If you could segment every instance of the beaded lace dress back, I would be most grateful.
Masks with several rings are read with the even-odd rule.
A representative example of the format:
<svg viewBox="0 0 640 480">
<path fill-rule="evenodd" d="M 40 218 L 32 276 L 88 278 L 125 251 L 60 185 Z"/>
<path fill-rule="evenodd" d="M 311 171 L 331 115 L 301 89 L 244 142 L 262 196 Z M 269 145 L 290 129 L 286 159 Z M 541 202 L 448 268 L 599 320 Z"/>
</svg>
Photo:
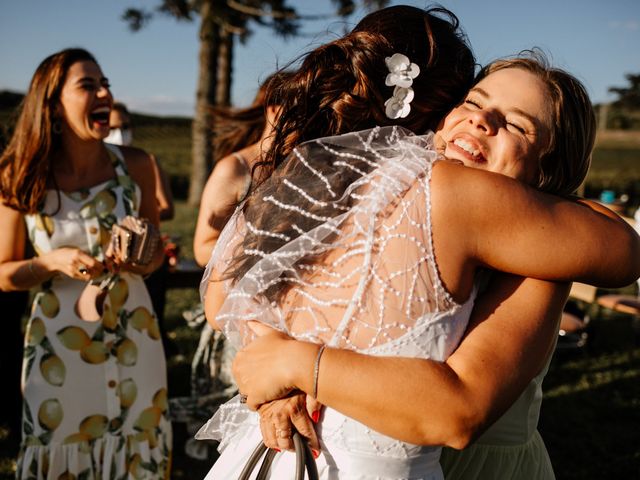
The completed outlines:
<svg viewBox="0 0 640 480">
<path fill-rule="evenodd" d="M 447 292 L 439 277 L 433 245 L 430 212 L 430 172 L 437 155 L 433 147 L 433 135 L 416 136 L 398 127 L 385 127 L 316 140 L 303 144 L 251 197 L 271 204 L 269 218 L 244 216 L 240 207 L 223 232 L 207 268 L 201 289 L 203 294 L 210 277 L 220 278 L 234 256 L 242 253 L 255 256 L 256 260 L 248 272 L 235 282 L 226 281 L 228 295 L 216 318 L 226 336 L 239 347 L 251 340 L 253 332 L 246 326 L 247 320 L 257 319 L 298 339 L 371 354 L 446 359 L 458 344 L 467 324 L 476 292 L 462 305 L 455 302 Z M 321 429 L 321 438 L 328 450 L 405 459 L 428 452 L 438 455 L 439 449 L 414 446 L 386 437 L 327 407 Z M 222 448 L 232 433 L 256 422 L 233 401 L 220 409 L 218 413 L 200 432 L 200 438 L 222 438 Z M 246 231 L 265 240 L 261 247 L 243 241 Z M 276 288 L 282 288 L 280 295 L 272 294 Z"/>
</svg>

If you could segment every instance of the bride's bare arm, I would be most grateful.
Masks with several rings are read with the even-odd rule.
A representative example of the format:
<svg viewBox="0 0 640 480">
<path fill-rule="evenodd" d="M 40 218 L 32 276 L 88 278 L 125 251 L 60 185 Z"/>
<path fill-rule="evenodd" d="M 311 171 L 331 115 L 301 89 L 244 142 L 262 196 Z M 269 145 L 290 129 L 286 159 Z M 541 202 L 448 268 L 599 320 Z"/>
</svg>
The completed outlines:
<svg viewBox="0 0 640 480">
<path fill-rule="evenodd" d="M 216 315 L 225 300 L 226 294 L 224 287 L 223 282 L 219 280 L 210 280 L 207 286 L 206 294 L 204 300 L 204 308 L 207 321 L 213 329 L 220 330 L 221 328 L 215 320 Z"/>
<path fill-rule="evenodd" d="M 477 301 L 466 336 L 458 348 L 446 362 L 412 358 L 376 357 L 338 349 L 325 349 L 321 358 L 318 379 L 318 401 L 382 433 L 407 442 L 429 445 L 446 445 L 462 449 L 479 435 L 514 402 L 534 376 L 540 372 L 553 345 L 559 319 L 568 291 L 568 285 L 498 274 L 493 280 L 487 293 Z M 318 345 L 293 340 L 279 333 L 271 332 L 255 340 L 238 354 L 234 363 L 234 371 L 240 390 L 248 396 L 248 403 L 252 408 L 281 395 L 283 391 L 296 388 L 312 394 L 314 388 L 313 371 Z"/>
</svg>

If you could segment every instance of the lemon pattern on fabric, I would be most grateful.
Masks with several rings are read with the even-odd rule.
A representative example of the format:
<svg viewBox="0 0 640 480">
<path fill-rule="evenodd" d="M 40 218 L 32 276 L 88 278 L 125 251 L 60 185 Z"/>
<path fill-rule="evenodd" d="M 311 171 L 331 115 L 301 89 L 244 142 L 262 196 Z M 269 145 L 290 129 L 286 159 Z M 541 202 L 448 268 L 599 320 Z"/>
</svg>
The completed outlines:
<svg viewBox="0 0 640 480">
<path fill-rule="evenodd" d="M 167 479 L 171 449 L 171 428 L 168 416 L 165 360 L 156 317 L 141 276 L 123 272 L 114 279 L 106 297 L 101 318 L 95 322 L 84 321 L 76 314 L 75 303 L 87 282 L 59 275 L 41 285 L 36 292 L 25 338 L 25 352 L 22 372 L 24 393 L 23 437 L 18 463 L 17 479 L 43 478 L 60 480 L 135 479 Z M 129 214 L 138 214 L 139 189 L 128 175 L 119 150 L 114 148 L 110 150 L 115 172 L 114 178 L 91 188 L 71 193 L 49 191 L 40 213 L 25 216 L 28 233 L 36 253 L 41 254 L 62 247 L 76 247 L 103 261 L 111 226 Z"/>
</svg>

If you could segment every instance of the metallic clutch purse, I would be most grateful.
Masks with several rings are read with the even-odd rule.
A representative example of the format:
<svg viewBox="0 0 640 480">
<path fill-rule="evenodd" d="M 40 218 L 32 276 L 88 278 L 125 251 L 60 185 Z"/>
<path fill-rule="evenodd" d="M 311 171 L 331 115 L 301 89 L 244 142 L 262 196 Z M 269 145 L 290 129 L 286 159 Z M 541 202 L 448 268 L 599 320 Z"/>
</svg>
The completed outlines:
<svg viewBox="0 0 640 480">
<path fill-rule="evenodd" d="M 159 231 L 155 227 L 155 226 L 146 220 L 131 216 L 126 216 L 120 224 L 114 224 L 111 233 L 111 239 L 107 251 L 107 256 L 112 256 L 117 259 L 122 263 L 132 263 L 138 265 L 147 265 L 152 259 L 160 241 Z"/>
</svg>

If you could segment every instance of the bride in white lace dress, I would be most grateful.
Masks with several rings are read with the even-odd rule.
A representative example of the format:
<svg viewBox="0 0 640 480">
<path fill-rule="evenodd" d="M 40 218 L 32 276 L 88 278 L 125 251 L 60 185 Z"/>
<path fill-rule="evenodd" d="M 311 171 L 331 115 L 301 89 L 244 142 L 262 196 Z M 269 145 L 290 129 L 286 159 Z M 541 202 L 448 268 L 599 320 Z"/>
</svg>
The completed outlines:
<svg viewBox="0 0 640 480">
<path fill-rule="evenodd" d="M 221 239 L 216 256 L 223 265 L 232 253 L 241 253 L 232 262 L 235 281 L 217 318 L 227 336 L 241 346 L 253 337 L 246 320 L 257 319 L 305 342 L 302 348 L 312 352 L 298 368 L 313 371 L 319 344 L 376 356 L 428 358 L 443 361 L 451 354 L 463 336 L 479 283 L 478 268 L 486 266 L 549 279 L 602 279 L 605 269 L 592 266 L 589 271 L 566 254 L 576 227 L 585 231 L 591 226 L 609 226 L 606 219 L 596 217 L 581 206 L 536 194 L 519 183 L 448 164 L 438 164 L 432 135 L 417 137 L 400 128 L 388 127 L 317 140 L 301 146 L 277 172 L 254 192 L 242 215 L 236 215 Z M 440 447 L 418 446 L 416 432 L 409 431 L 396 435 L 385 430 L 385 421 L 367 426 L 347 409 L 326 408 L 318 428 L 321 452 L 318 462 L 322 478 L 442 478 L 438 462 Z M 222 455 L 207 478 L 235 478 L 261 435 L 259 418 L 236 401 L 224 406 L 205 430 L 222 434 Z M 291 455 L 282 455 L 273 467 L 272 478 L 289 478 Z M 323 389 L 331 380 L 316 383 L 313 374 L 308 382 L 294 386 L 322 399 Z M 556 251 L 548 252 L 544 245 L 553 226 Z M 268 391 L 269 398 L 277 398 L 288 392 L 275 385 L 280 391 Z M 572 217 L 579 218 L 571 230 L 561 222 Z M 251 406 L 262 403 L 247 390 Z M 505 197 L 511 203 L 503 207 Z"/>
</svg>

